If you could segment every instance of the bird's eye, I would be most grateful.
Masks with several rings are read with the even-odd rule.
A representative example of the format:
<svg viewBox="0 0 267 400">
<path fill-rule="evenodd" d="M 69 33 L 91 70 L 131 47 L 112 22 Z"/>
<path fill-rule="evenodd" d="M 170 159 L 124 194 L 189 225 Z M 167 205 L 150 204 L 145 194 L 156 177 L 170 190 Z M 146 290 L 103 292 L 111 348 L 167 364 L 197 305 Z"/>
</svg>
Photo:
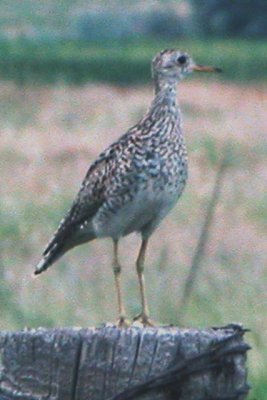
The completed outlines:
<svg viewBox="0 0 267 400">
<path fill-rule="evenodd" d="M 186 63 L 187 60 L 185 55 L 182 55 L 177 58 L 177 62 L 182 65 Z"/>
</svg>

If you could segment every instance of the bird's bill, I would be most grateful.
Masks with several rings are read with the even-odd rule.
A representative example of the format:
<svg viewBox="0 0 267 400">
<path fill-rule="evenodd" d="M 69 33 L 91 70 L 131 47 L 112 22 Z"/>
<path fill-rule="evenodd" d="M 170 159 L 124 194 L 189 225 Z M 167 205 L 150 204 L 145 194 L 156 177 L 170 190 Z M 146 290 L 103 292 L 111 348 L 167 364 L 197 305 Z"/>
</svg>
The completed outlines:
<svg viewBox="0 0 267 400">
<path fill-rule="evenodd" d="M 193 71 L 206 72 L 222 72 L 222 70 L 220 68 L 208 66 L 196 65 L 193 66 Z"/>
</svg>

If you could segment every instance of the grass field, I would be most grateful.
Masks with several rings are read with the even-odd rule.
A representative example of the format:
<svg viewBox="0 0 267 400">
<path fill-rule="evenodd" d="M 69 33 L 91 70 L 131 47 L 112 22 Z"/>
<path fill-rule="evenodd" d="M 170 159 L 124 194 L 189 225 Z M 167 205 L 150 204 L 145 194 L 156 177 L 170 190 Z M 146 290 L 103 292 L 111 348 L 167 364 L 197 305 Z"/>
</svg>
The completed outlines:
<svg viewBox="0 0 267 400">
<path fill-rule="evenodd" d="M 267 79 L 267 46 L 266 41 L 240 40 L 190 40 L 180 39 L 174 42 L 154 41 L 102 45 L 83 42 L 69 41 L 51 41 L 43 42 L 24 40 L 1 40 L 0 45 L 0 78 L 17 82 L 21 84 L 29 83 L 33 84 L 62 82 L 70 84 L 84 84 L 88 81 L 96 81 L 111 82 L 122 85 L 141 83 L 149 81 L 149 66 L 151 58 L 157 52 L 165 48 L 177 47 L 186 50 L 192 54 L 199 63 L 220 66 L 224 71 L 219 79 L 246 82 L 253 82 Z"/>
<path fill-rule="evenodd" d="M 68 208 L 90 163 L 98 153 L 121 134 L 143 114 L 152 96 L 151 88 L 140 86 L 125 88 L 110 85 L 88 84 L 82 87 L 69 87 L 61 84 L 53 87 L 19 87 L 11 83 L 2 83 L 0 87 L 0 148 L 1 166 L 0 251 L 1 275 L 0 288 L 1 312 L 0 329 L 21 329 L 26 325 L 31 327 L 73 325 L 89 326 L 116 319 L 113 280 L 110 264 L 111 244 L 108 240 L 97 241 L 73 250 L 56 265 L 38 279 L 32 279 L 31 275 L 43 249 L 64 213 Z M 267 305 L 266 298 L 267 272 L 266 212 L 267 142 L 266 109 L 267 105 L 266 84 L 244 85 L 217 82 L 212 76 L 209 81 L 188 80 L 182 83 L 179 95 L 184 113 L 184 126 L 189 150 L 190 174 L 187 188 L 178 205 L 151 239 L 146 268 L 149 301 L 153 318 L 162 323 L 177 323 L 181 291 L 185 281 L 207 202 L 210 196 L 218 162 L 224 144 L 230 140 L 234 156 L 234 162 L 226 174 L 203 266 L 183 323 L 188 326 L 209 326 L 240 322 L 253 331 L 246 336 L 253 348 L 249 355 L 250 378 L 256 383 L 252 399 L 266 399 L 266 356 Z M 123 286 L 127 299 L 127 307 L 131 317 L 139 312 L 138 292 L 134 268 L 134 261 L 140 241 L 134 234 L 121 242 L 121 260 L 124 267 Z"/>
</svg>

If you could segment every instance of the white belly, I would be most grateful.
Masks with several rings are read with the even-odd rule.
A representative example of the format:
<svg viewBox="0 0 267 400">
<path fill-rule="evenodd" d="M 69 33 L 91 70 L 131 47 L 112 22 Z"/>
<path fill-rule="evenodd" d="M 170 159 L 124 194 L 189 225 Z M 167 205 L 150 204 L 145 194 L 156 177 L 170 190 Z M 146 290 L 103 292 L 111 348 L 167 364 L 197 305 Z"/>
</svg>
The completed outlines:
<svg viewBox="0 0 267 400">
<path fill-rule="evenodd" d="M 124 236 L 136 231 L 138 232 L 142 231 L 145 226 L 151 225 L 152 231 L 173 207 L 177 201 L 181 193 L 171 193 L 166 190 L 158 193 L 147 191 L 137 193 L 132 201 L 128 203 L 105 219 L 101 218 L 101 209 L 99 214 L 97 214 L 93 221 L 95 232 L 98 237 L 106 237 L 119 238 L 120 236 Z"/>
</svg>

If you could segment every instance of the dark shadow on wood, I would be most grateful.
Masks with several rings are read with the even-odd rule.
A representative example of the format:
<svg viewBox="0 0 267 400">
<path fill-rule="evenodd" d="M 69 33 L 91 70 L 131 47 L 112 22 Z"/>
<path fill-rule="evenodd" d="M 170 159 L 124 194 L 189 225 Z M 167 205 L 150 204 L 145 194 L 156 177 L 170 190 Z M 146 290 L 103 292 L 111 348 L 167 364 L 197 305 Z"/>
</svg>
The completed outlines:
<svg viewBox="0 0 267 400">
<path fill-rule="evenodd" d="M 234 359 L 228 358 L 245 353 L 251 348 L 245 343 L 235 344 L 229 347 L 229 343 L 244 333 L 244 330 L 240 330 L 238 326 L 238 330 L 231 335 L 220 340 L 216 343 L 208 350 L 203 352 L 196 356 L 191 357 L 183 361 L 176 360 L 172 363 L 175 364 L 169 368 L 164 372 L 149 379 L 145 382 L 128 389 L 114 396 L 111 400 L 132 400 L 145 393 L 152 391 L 160 391 L 165 390 L 169 391 L 169 397 L 174 400 L 179 399 L 182 392 L 182 387 L 191 377 L 211 371 L 216 375 L 223 373 L 230 369 L 234 370 Z M 234 389 L 234 392 L 226 396 L 221 397 L 211 397 L 215 400 L 228 400 L 240 398 L 240 396 L 248 393 L 248 386 L 246 385 L 240 389 Z"/>
<path fill-rule="evenodd" d="M 165 400 L 244 400 L 249 390 L 246 380 L 246 353 L 249 347 L 243 340 L 245 330 L 237 324 L 226 327 L 201 330 L 195 329 L 180 329 L 172 327 L 119 329 L 115 327 L 80 329 L 42 329 L 17 332 L 1 332 L 1 339 L 0 400 Z"/>
</svg>

